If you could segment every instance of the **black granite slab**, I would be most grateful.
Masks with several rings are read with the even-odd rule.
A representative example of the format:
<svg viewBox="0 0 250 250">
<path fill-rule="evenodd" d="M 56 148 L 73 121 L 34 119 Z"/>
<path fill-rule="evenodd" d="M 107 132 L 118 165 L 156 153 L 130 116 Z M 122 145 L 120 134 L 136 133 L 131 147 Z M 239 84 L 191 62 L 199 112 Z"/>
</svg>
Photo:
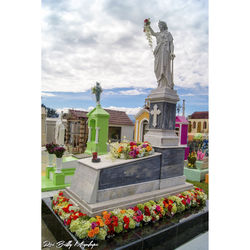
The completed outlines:
<svg viewBox="0 0 250 250">
<path fill-rule="evenodd" d="M 183 163 L 184 166 L 184 162 L 185 148 L 164 148 L 154 147 L 155 152 L 163 153 L 162 154 L 162 165 L 171 165 Z"/>
<path fill-rule="evenodd" d="M 161 160 L 161 156 L 160 155 L 145 159 L 141 158 L 140 161 L 137 161 L 104 169 L 101 169 L 100 173 L 99 184 L 99 190 L 116 187 L 139 183 L 156 180 L 160 178 Z"/>
<path fill-rule="evenodd" d="M 205 207 L 197 209 L 191 209 L 181 214 L 178 214 L 169 219 L 165 218 L 162 220 L 148 225 L 141 228 L 137 228 L 128 232 L 120 234 L 113 238 L 103 241 L 95 241 L 93 242 L 99 245 L 91 249 L 103 249 L 101 250 L 111 249 L 148 249 L 169 250 L 174 249 L 195 237 L 196 236 L 207 231 L 208 229 L 208 201 Z M 79 239 L 64 226 L 61 220 L 53 211 L 51 205 L 51 198 L 44 198 L 42 201 L 42 218 L 58 242 L 62 240 L 66 243 L 71 240 L 73 246 L 76 241 L 79 245 L 84 240 Z M 83 247 L 76 247 L 72 246 L 70 249 L 84 249 Z M 65 250 L 70 248 L 65 247 L 61 247 Z M 84 241 L 86 245 L 90 241 Z M 208 244 L 206 241 L 204 244 Z"/>
<path fill-rule="evenodd" d="M 176 104 L 165 102 L 155 102 L 157 103 L 152 103 L 150 104 L 150 108 L 149 115 L 150 113 L 149 122 L 149 128 L 160 129 L 164 129 L 173 130 L 175 129 L 176 111 Z M 162 112 L 158 115 L 157 116 L 157 124 L 155 128 L 153 125 L 153 115 L 151 115 L 150 111 L 153 110 L 155 104 L 157 105 L 157 109 L 158 109 Z"/>
</svg>

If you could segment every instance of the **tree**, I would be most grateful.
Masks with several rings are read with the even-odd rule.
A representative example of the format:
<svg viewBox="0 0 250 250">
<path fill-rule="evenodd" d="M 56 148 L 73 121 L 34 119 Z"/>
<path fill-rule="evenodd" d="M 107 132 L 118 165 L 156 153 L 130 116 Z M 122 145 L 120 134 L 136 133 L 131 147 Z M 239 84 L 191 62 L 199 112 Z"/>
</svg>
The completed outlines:
<svg viewBox="0 0 250 250">
<path fill-rule="evenodd" d="M 59 116 L 56 112 L 56 110 L 45 106 L 44 104 L 41 104 L 41 107 L 44 107 L 46 109 L 47 113 L 47 117 L 52 118 L 57 118 Z"/>
</svg>

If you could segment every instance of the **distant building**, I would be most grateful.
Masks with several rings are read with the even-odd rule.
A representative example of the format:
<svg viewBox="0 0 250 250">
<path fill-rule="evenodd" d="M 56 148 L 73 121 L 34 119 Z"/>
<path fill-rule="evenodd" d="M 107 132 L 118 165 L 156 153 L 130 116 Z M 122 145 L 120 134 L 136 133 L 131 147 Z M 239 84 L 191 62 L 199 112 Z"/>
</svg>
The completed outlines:
<svg viewBox="0 0 250 250">
<path fill-rule="evenodd" d="M 189 125 L 188 128 L 188 133 L 189 135 L 193 135 L 197 133 L 200 133 L 204 135 L 208 135 L 209 131 L 209 112 L 207 111 L 204 111 L 200 112 L 195 112 L 191 115 L 188 118 Z"/>
<path fill-rule="evenodd" d="M 88 117 L 85 115 L 89 112 L 83 111 L 70 109 L 63 117 L 63 123 L 66 129 L 65 134 L 65 145 L 69 148 L 71 152 L 76 153 L 81 153 L 85 151 L 86 146 L 88 138 Z M 110 114 L 109 125 L 109 138 L 112 142 L 121 140 L 125 137 L 129 140 L 133 140 L 134 124 L 125 112 L 107 109 L 104 109 Z M 49 143 L 55 141 L 55 125 L 58 118 L 46 118 L 47 138 L 47 142 Z"/>
</svg>

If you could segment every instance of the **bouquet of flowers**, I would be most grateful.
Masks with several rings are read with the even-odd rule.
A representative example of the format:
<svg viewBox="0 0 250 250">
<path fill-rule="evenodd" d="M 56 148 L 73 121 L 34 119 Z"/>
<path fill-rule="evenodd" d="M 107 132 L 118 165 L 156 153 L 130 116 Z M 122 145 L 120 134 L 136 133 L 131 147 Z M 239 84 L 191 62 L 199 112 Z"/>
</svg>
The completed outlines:
<svg viewBox="0 0 250 250">
<path fill-rule="evenodd" d="M 197 159 L 198 161 L 202 161 L 204 159 L 205 153 L 204 153 L 200 150 L 198 150 L 197 153 Z"/>
<path fill-rule="evenodd" d="M 195 163 L 197 158 L 195 152 L 191 152 L 188 157 L 188 167 L 191 168 L 195 168 Z"/>
<path fill-rule="evenodd" d="M 63 155 L 66 150 L 64 147 L 55 147 L 53 151 L 57 158 L 62 158 Z"/>
<path fill-rule="evenodd" d="M 125 140 L 120 143 L 119 142 L 111 143 L 109 144 L 110 148 L 110 152 L 111 158 L 116 159 L 120 158 L 125 159 L 131 159 L 144 157 L 149 155 L 153 154 L 154 151 L 150 143 L 146 141 L 144 142 L 142 142 L 126 141 Z"/>
<path fill-rule="evenodd" d="M 58 147 L 58 145 L 53 143 L 54 142 L 47 144 L 46 143 L 46 148 L 49 154 L 54 154 L 54 148 Z"/>
<path fill-rule="evenodd" d="M 151 21 L 150 23 L 150 18 L 148 18 L 144 20 L 144 29 L 143 31 L 145 32 L 146 36 L 147 39 L 150 47 L 152 50 L 153 45 L 152 44 L 152 38 L 150 29 L 150 25 Z"/>
</svg>

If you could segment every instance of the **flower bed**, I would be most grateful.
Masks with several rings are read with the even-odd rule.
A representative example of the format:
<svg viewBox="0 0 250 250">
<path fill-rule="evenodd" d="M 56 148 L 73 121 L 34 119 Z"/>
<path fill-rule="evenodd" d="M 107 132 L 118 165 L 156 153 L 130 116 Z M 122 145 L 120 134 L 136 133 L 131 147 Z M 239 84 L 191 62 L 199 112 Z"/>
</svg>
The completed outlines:
<svg viewBox="0 0 250 250">
<path fill-rule="evenodd" d="M 118 158 L 127 159 L 131 159 L 144 157 L 150 155 L 154 153 L 154 151 L 150 143 L 146 141 L 145 142 L 141 142 L 127 141 L 125 140 L 120 143 L 118 142 L 113 143 L 109 143 L 110 148 L 110 152 L 111 158 L 118 159 Z"/>
<path fill-rule="evenodd" d="M 105 211 L 100 216 L 90 217 L 82 212 L 81 214 L 79 207 L 70 203 L 68 199 L 63 196 L 63 191 L 53 197 L 52 204 L 53 211 L 63 220 L 65 226 L 67 226 L 72 233 L 75 233 L 78 238 L 83 239 L 87 238 L 92 239 L 103 240 L 125 231 L 134 229 L 136 227 L 141 227 L 149 223 L 160 220 L 164 217 L 171 217 L 178 213 L 180 213 L 190 208 L 205 205 L 207 197 L 201 188 L 197 188 L 183 192 L 177 195 L 170 196 L 156 201 L 151 200 L 143 204 L 138 204 L 135 206 L 128 209 L 115 209 L 109 212 Z"/>
</svg>

